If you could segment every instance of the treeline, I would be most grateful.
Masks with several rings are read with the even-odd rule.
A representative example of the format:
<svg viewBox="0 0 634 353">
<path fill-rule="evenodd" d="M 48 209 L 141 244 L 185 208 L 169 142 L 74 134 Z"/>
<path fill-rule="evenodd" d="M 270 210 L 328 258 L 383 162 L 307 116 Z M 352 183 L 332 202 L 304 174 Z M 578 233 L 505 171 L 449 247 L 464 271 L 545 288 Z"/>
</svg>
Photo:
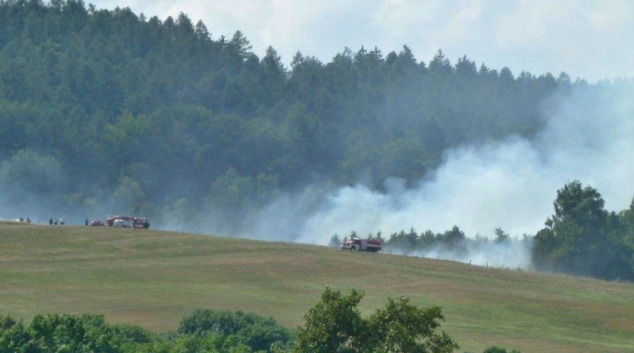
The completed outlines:
<svg viewBox="0 0 634 353">
<path fill-rule="evenodd" d="M 440 307 L 418 308 L 405 298 L 389 299 L 384 307 L 378 309 L 367 318 L 361 316 L 358 305 L 365 293 L 353 289 L 347 294 L 326 287 L 319 302 L 306 313 L 304 325 L 290 331 L 271 319 L 250 313 L 212 310 L 198 310 L 181 321 L 177 331 L 163 334 L 154 334 L 136 326 L 107 323 L 102 315 L 37 315 L 27 324 L 8 315 L 0 315 L 0 353 L 15 353 L 19 352 L 58 353 L 95 352 L 102 353 L 251 353 L 255 352 L 296 353 L 333 353 L 337 352 L 358 353 L 389 352 L 453 352 L 460 347 L 447 333 L 439 331 L 440 323 L 444 318 Z M 483 353 L 506 353 L 505 349 L 492 346 Z"/>
<path fill-rule="evenodd" d="M 127 8 L 99 9 L 80 0 L 0 0 L 0 161 L 0 186 L 11 203 L 56 200 L 49 208 L 95 210 L 98 205 L 107 205 L 114 212 L 137 212 L 156 219 L 167 213 L 187 213 L 209 205 L 234 212 L 262 203 L 281 190 L 291 190 L 318 179 L 335 186 L 362 181 L 379 189 L 387 177 L 400 177 L 412 184 L 441 163 L 444 150 L 468 143 L 519 135 L 529 137 L 541 128 L 543 109 L 548 109 L 547 98 L 585 82 L 572 82 L 564 72 L 556 78 L 549 73 L 538 77 L 524 71 L 515 76 L 509 68 L 491 69 L 464 56 L 453 63 L 440 51 L 428 62 L 417 60 L 406 45 L 400 52 L 382 53 L 380 49 L 343 50 L 326 63 L 298 52 L 287 68 L 272 46 L 259 58 L 240 31 L 230 38 L 210 33 L 202 22 L 194 23 L 184 14 L 163 20 L 136 14 Z"/>
<path fill-rule="evenodd" d="M 573 181 L 557 191 L 557 197 L 554 203 L 554 214 L 546 220 L 545 227 L 537 232 L 535 236 L 524 234 L 521 239 L 515 239 L 500 228 L 495 228 L 493 240 L 483 236 L 466 237 L 457 225 L 441 234 L 428 230 L 419 234 L 413 229 L 393 233 L 384 238 L 381 232 L 371 233 L 367 236 L 359 235 L 354 231 L 342 238 L 337 233 L 331 237 L 329 245 L 333 247 L 340 247 L 341 241 L 351 237 L 383 240 L 386 250 L 415 255 L 443 254 L 443 258 L 458 259 L 464 262 L 469 262 L 469 254 L 495 249 L 516 250 L 511 245 L 516 244 L 530 252 L 533 268 L 540 271 L 553 271 L 576 275 L 588 276 L 602 279 L 634 281 L 634 199 L 628 209 L 618 212 L 609 212 L 604 209 L 605 202 L 597 190 L 589 186 L 584 187 L 579 181 Z"/>
<path fill-rule="evenodd" d="M 354 231 L 343 237 L 337 234 L 332 235 L 328 246 L 339 247 L 342 241 L 355 237 L 382 241 L 384 245 L 384 251 L 425 256 L 433 253 L 444 258 L 458 259 L 469 262 L 469 254 L 481 252 L 496 246 L 501 247 L 507 247 L 518 243 L 529 252 L 533 245 L 533 237 L 525 234 L 521 239 L 513 238 L 501 228 L 494 229 L 494 239 L 478 234 L 468 238 L 458 226 L 453 226 L 450 230 L 440 233 L 434 233 L 431 229 L 418 233 L 413 227 L 408 231 L 393 232 L 388 236 L 384 237 L 381 231 L 363 236 Z"/>
</svg>

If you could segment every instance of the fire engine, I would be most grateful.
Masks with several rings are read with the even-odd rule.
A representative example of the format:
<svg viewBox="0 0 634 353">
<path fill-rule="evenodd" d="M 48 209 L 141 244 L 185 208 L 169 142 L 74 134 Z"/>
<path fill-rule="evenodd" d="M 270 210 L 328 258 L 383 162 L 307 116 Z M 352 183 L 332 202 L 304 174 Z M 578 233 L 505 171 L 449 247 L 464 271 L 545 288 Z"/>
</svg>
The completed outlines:
<svg viewBox="0 0 634 353">
<path fill-rule="evenodd" d="M 345 250 L 355 250 L 362 251 L 377 252 L 382 249 L 382 243 L 380 240 L 362 239 L 355 237 L 346 240 L 342 243 L 341 248 Z"/>
<path fill-rule="evenodd" d="M 150 224 L 147 218 L 134 217 L 128 216 L 112 216 L 107 218 L 105 222 L 107 226 L 115 226 L 119 227 L 141 229 L 145 229 L 149 228 Z"/>
</svg>

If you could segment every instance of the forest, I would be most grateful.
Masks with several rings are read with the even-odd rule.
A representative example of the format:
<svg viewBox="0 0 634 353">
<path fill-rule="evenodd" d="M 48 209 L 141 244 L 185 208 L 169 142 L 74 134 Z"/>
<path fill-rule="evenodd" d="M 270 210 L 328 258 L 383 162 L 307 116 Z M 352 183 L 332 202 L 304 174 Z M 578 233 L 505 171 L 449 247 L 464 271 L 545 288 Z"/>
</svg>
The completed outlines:
<svg viewBox="0 0 634 353">
<path fill-rule="evenodd" d="M 25 193 L 63 201 L 63 207 L 94 207 L 105 203 L 126 213 L 139 208 L 144 215 L 155 218 L 176 207 L 199 209 L 206 204 L 233 211 L 263 202 L 280 190 L 291 190 L 318 179 L 330 185 L 348 185 L 362 180 L 378 190 L 387 177 L 399 177 L 412 184 L 441 163 L 443 150 L 463 144 L 514 135 L 531 136 L 543 123 L 541 112 L 546 97 L 574 84 L 566 74 L 535 77 L 525 71 L 516 76 L 507 68 L 491 69 L 462 56 L 454 65 L 440 52 L 428 63 L 416 59 L 406 45 L 401 51 L 383 54 L 380 49 L 346 49 L 325 63 L 297 52 L 288 69 L 271 46 L 261 58 L 254 54 L 245 35 L 238 31 L 230 38 L 212 36 L 201 21 L 195 24 L 184 14 L 163 20 L 137 15 L 128 9 L 102 10 L 77 1 L 2 0 L 0 6 L 0 156 L 4 162 L 0 175 L 10 201 L 25 202 Z"/>
<path fill-rule="evenodd" d="M 552 108 L 553 97 L 566 97 L 573 89 L 592 86 L 583 80 L 572 80 L 566 73 L 535 76 L 528 72 L 513 73 L 509 68 L 490 68 L 465 56 L 452 63 L 440 49 L 428 63 L 416 58 L 406 44 L 399 52 L 384 53 L 378 48 L 343 49 L 327 63 L 297 51 L 288 68 L 272 46 L 260 57 L 253 51 L 246 36 L 239 30 L 229 37 L 211 33 L 202 22 L 194 23 L 186 14 L 163 19 L 133 13 L 129 8 L 99 9 L 80 0 L 0 0 L 0 203 L 19 210 L 37 209 L 39 218 L 47 220 L 51 212 L 73 213 L 77 219 L 105 213 L 127 213 L 151 218 L 154 225 L 168 223 L 170 219 L 191 220 L 216 216 L 240 222 L 251 209 L 264 206 L 282 192 L 292 192 L 317 182 L 325 189 L 361 183 L 381 193 L 388 178 L 399 178 L 412 187 L 443 163 L 446 150 L 515 136 L 531 138 L 545 125 L 544 115 Z M 556 244 L 557 234 L 575 234 L 557 208 L 551 224 L 537 235 L 540 244 Z M 457 227 L 445 234 L 397 235 L 394 241 L 446 243 L 465 236 Z M 562 269 L 557 252 L 541 249 L 534 259 L 541 259 L 544 269 Z M 624 243 L 622 257 L 632 253 L 632 236 L 619 236 L 618 244 Z M 632 268 L 623 272 L 611 272 L 606 278 L 632 278 Z M 614 224 L 614 216 L 601 216 L 601 227 Z M 576 224 L 584 222 L 584 214 L 573 213 Z"/>
</svg>

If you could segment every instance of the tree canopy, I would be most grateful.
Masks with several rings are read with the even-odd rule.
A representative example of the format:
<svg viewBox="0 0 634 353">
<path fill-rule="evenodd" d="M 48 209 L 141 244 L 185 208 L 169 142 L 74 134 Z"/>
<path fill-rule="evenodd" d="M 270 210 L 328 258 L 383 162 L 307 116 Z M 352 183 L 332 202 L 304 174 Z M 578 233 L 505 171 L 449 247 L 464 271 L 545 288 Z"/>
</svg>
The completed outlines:
<svg viewBox="0 0 634 353">
<path fill-rule="evenodd" d="M 269 47 L 261 58 L 253 50 L 245 34 L 239 31 L 230 36 L 211 33 L 202 22 L 195 23 L 185 14 L 164 19 L 135 14 L 129 8 L 99 9 L 80 0 L 59 0 L 48 3 L 38 0 L 0 0 L 0 160 L 14 164 L 28 153 L 36 153 L 42 161 L 49 160 L 66 180 L 60 183 L 42 180 L 33 190 L 54 189 L 60 203 L 54 209 L 89 209 L 97 203 L 117 213 L 137 209 L 158 221 L 179 203 L 191 212 L 210 206 L 238 210 L 280 190 L 291 190 L 319 178 L 333 185 L 353 184 L 363 177 L 374 188 L 381 188 L 386 177 L 400 177 L 413 184 L 442 162 L 443 150 L 464 144 L 514 135 L 531 136 L 542 127 L 541 106 L 562 84 L 571 85 L 568 75 L 556 78 L 549 74 L 536 77 L 526 72 L 515 76 L 509 68 L 493 69 L 463 56 L 454 64 L 440 51 L 428 64 L 414 57 L 409 47 L 384 55 L 380 49 L 343 50 L 326 63 L 298 52 L 287 68 L 274 48 Z M 25 179 L 35 183 L 34 171 L 22 170 Z M 5 177 L 3 186 L 11 188 L 21 183 Z"/>
<path fill-rule="evenodd" d="M 363 297 L 363 292 L 352 289 L 346 294 L 327 287 L 322 294 L 321 301 L 306 313 L 304 326 L 299 327 L 293 351 L 299 353 L 374 352 L 379 353 L 399 352 L 424 353 L 428 352 L 451 353 L 460 347 L 446 332 L 435 332 L 440 326 L 439 321 L 444 319 L 440 307 L 419 308 L 413 305 L 405 298 L 396 299 L 388 298 L 385 308 L 378 308 L 369 318 L 362 318 L 357 306 Z"/>
<path fill-rule="evenodd" d="M 539 231 L 535 237 L 533 253 L 533 261 L 537 269 L 554 270 L 575 274 L 610 279 L 621 279 L 634 280 L 634 235 L 632 228 L 631 208 L 618 214 L 604 210 L 604 200 L 597 190 L 589 186 L 584 187 L 579 181 L 572 181 L 558 191 L 554 206 L 555 213 L 545 221 L 546 227 Z"/>
</svg>

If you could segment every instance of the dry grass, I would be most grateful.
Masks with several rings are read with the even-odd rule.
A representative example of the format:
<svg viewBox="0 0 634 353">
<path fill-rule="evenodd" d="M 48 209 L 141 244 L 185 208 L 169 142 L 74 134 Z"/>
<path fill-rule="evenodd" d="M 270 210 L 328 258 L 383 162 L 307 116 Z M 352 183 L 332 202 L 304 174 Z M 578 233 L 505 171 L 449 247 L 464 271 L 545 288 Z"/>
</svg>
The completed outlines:
<svg viewBox="0 0 634 353">
<path fill-rule="evenodd" d="M 314 246 L 242 240 L 154 231 L 116 229 L 101 227 L 57 227 L 0 223 L 0 312 L 27 318 L 38 313 L 102 313 L 111 321 L 136 324 L 155 331 L 174 330 L 181 318 L 198 308 L 239 309 L 272 316 L 290 328 L 302 323 L 303 313 L 317 301 L 325 285 L 344 290 L 355 287 L 367 292 L 361 310 L 367 313 L 384 304 L 385 298 L 404 295 L 420 306 L 441 305 L 446 318 L 443 328 L 462 345 L 461 351 L 481 352 L 487 346 L 498 345 L 524 352 L 634 352 L 634 285 L 563 276 L 478 267 L 451 262 L 380 254 L 354 253 Z"/>
</svg>

